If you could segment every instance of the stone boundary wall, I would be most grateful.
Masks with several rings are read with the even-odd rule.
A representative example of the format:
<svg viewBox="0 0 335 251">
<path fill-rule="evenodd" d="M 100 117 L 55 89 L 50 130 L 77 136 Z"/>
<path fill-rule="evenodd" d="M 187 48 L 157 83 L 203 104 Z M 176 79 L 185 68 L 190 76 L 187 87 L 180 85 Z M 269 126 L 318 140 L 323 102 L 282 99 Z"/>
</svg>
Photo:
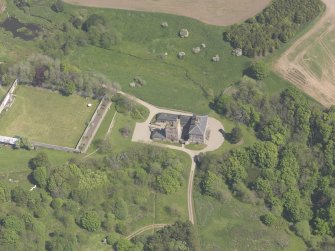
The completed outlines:
<svg viewBox="0 0 335 251">
<path fill-rule="evenodd" d="M 78 150 L 74 148 L 61 146 L 44 143 L 38 142 L 32 142 L 32 144 L 36 149 L 36 147 L 40 147 L 49 149 L 62 151 L 67 152 L 79 153 L 79 151 Z"/>
<path fill-rule="evenodd" d="M 3 111 L 12 100 L 13 98 L 13 94 L 18 84 L 18 80 L 16 79 L 12 84 L 10 88 L 5 96 L 2 101 L 0 105 L 0 115 Z"/>
<path fill-rule="evenodd" d="M 87 150 L 99 127 L 109 108 L 111 104 L 112 103 L 108 101 L 104 98 L 103 98 L 98 106 L 95 111 L 90 121 L 80 139 L 75 149 L 80 152 L 85 153 Z"/>
</svg>

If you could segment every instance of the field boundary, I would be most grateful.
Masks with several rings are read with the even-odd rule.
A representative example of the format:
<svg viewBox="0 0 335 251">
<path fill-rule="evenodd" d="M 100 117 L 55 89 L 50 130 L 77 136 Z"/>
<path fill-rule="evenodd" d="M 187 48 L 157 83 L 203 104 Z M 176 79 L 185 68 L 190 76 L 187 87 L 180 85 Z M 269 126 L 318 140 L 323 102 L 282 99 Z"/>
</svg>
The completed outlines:
<svg viewBox="0 0 335 251">
<path fill-rule="evenodd" d="M 32 145 L 35 147 L 40 147 L 49 149 L 62 151 L 67 152 L 79 153 L 81 152 L 77 149 L 69 147 L 54 145 L 45 143 L 37 142 L 32 142 Z"/>
<path fill-rule="evenodd" d="M 78 143 L 75 148 L 77 150 L 80 152 L 85 153 L 88 149 L 95 135 L 112 103 L 105 98 L 103 98 L 100 103 L 96 109 L 89 122 Z M 99 112 L 102 111 L 102 113 Z"/>
<path fill-rule="evenodd" d="M 18 84 L 18 80 L 16 79 L 11 85 L 11 87 L 9 89 L 1 102 L 0 107 L 0 114 L 2 113 L 4 109 L 14 101 L 14 92 Z"/>
</svg>

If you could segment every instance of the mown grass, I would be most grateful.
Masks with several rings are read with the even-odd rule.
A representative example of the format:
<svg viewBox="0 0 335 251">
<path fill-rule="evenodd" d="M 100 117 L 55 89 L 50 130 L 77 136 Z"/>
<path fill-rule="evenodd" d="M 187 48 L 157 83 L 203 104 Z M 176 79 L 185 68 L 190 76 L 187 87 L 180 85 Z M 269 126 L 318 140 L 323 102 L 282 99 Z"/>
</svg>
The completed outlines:
<svg viewBox="0 0 335 251">
<path fill-rule="evenodd" d="M 222 124 L 224 128 L 225 132 L 231 132 L 231 131 L 234 127 L 238 126 L 241 128 L 242 132 L 242 141 L 236 144 L 231 144 L 229 141 L 225 140 L 221 147 L 213 152 L 213 153 L 218 154 L 222 154 L 236 148 L 241 147 L 247 147 L 253 145 L 258 140 L 255 135 L 255 132 L 250 128 L 242 124 L 239 124 L 220 115 L 213 111 L 208 115 L 215 118 L 219 120 Z"/>
<path fill-rule="evenodd" d="M 189 144 L 184 147 L 191 150 L 204 150 L 202 149 L 206 148 L 207 145 L 203 144 Z"/>
<path fill-rule="evenodd" d="M 98 100 L 87 99 L 74 95 L 67 97 L 61 95 L 50 91 L 20 85 L 16 91 L 16 98 L 11 108 L 6 112 L 1 115 L 0 122 L 0 134 L 8 136 L 19 136 L 26 137 L 33 141 L 36 141 L 58 145 L 65 146 L 75 147 L 82 134 L 91 118 L 98 104 Z M 86 105 L 91 102 L 93 106 L 89 108 Z"/>
</svg>

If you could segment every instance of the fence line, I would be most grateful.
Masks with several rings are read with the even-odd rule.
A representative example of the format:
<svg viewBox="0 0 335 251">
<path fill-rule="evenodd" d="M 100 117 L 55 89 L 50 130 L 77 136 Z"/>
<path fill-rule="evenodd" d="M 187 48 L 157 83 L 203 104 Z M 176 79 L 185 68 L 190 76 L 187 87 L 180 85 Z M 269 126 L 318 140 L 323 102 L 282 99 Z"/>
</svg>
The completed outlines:
<svg viewBox="0 0 335 251">
<path fill-rule="evenodd" d="M 74 148 L 61 146 L 44 143 L 38 142 L 32 142 L 32 145 L 35 147 L 39 147 L 55 150 L 63 151 L 67 152 L 80 153 L 80 151 L 79 150 Z"/>
</svg>

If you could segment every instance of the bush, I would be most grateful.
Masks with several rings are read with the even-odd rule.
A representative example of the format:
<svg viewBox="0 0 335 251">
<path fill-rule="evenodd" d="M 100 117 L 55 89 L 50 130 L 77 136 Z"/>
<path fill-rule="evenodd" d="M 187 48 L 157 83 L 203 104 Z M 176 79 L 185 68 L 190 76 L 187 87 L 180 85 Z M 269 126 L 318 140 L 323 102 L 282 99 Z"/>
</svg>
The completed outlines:
<svg viewBox="0 0 335 251">
<path fill-rule="evenodd" d="M 37 167 L 32 173 L 32 176 L 37 186 L 39 186 L 41 188 L 45 188 L 47 183 L 47 179 L 48 177 L 46 168 L 39 166 L 41 167 Z"/>
<path fill-rule="evenodd" d="M 116 234 L 112 234 L 108 236 L 107 235 L 106 240 L 108 245 L 114 246 L 118 240 L 119 239 L 117 235 Z"/>
<path fill-rule="evenodd" d="M 3 219 L 2 224 L 6 229 L 11 229 L 15 231 L 16 233 L 20 233 L 24 230 L 25 226 L 23 220 L 17 217 L 18 216 L 11 215 L 9 216 L 7 216 Z"/>
<path fill-rule="evenodd" d="M 99 215 L 94 211 L 88 211 L 84 213 L 80 219 L 80 226 L 85 229 L 91 232 L 94 232 L 98 230 L 101 224 L 101 221 Z"/>
<path fill-rule="evenodd" d="M 47 215 L 47 211 L 42 207 L 40 207 L 34 210 L 34 217 L 39 218 L 41 218 Z"/>
<path fill-rule="evenodd" d="M 50 205 L 53 209 L 58 209 L 62 207 L 64 202 L 63 201 L 61 198 L 56 198 L 54 199 L 53 199 Z"/>
<path fill-rule="evenodd" d="M 123 137 L 129 137 L 132 133 L 132 131 L 130 127 L 128 126 L 126 126 L 121 128 L 120 127 L 119 131 Z"/>
<path fill-rule="evenodd" d="M 234 127 L 231 132 L 228 136 L 228 141 L 229 139 L 230 143 L 235 144 L 239 142 L 242 138 L 243 137 L 241 128 L 239 127 Z"/>
<path fill-rule="evenodd" d="M 260 218 L 263 223 L 264 224 L 268 226 L 271 226 L 277 219 L 277 217 L 271 213 L 267 213 L 269 214 L 262 215 Z"/>
<path fill-rule="evenodd" d="M 29 165 L 32 169 L 36 169 L 38 167 L 48 167 L 50 164 L 47 154 L 44 152 L 39 152 L 34 158 L 30 159 L 29 164 Z"/>
<path fill-rule="evenodd" d="M 63 12 L 64 8 L 64 4 L 63 1 L 59 0 L 57 0 L 51 7 L 52 10 L 58 13 L 61 12 Z"/>
<path fill-rule="evenodd" d="M 126 225 L 125 225 L 121 223 L 120 223 L 116 225 L 116 229 L 115 229 L 117 233 L 119 233 L 123 235 L 125 235 L 127 233 L 127 229 Z"/>
<path fill-rule="evenodd" d="M 83 30 L 87 32 L 89 31 L 91 27 L 100 25 L 104 26 L 106 22 L 104 18 L 103 17 L 96 14 L 91 14 L 93 15 L 89 16 L 87 20 L 83 23 L 82 28 Z"/>
<path fill-rule="evenodd" d="M 113 208 L 113 212 L 117 219 L 122 220 L 126 219 L 126 218 L 128 215 L 128 207 L 125 201 L 121 198 L 117 198 L 114 204 Z"/>
<path fill-rule="evenodd" d="M 247 75 L 254 79 L 258 80 L 262 80 L 264 79 L 268 76 L 269 72 L 269 71 L 266 65 L 263 61 L 256 61 L 255 63 L 254 61 L 246 71 Z"/>
</svg>

